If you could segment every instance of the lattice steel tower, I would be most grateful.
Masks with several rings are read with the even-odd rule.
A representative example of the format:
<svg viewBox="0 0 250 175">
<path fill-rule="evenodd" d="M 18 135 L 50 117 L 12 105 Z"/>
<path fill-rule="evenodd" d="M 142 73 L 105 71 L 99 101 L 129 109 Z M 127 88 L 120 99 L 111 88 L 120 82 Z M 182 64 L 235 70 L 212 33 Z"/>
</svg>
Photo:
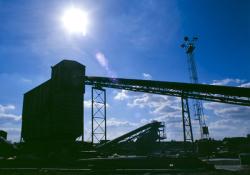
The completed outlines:
<svg viewBox="0 0 250 175">
<path fill-rule="evenodd" d="M 91 133 L 92 139 L 92 144 L 95 143 L 100 143 L 101 141 L 105 141 L 107 140 L 106 117 L 106 90 L 101 87 L 95 86 L 93 87 L 92 88 L 92 109 L 91 113 L 92 119 L 92 135 Z"/>
<path fill-rule="evenodd" d="M 183 48 L 184 48 L 187 55 L 188 66 L 189 76 L 191 83 L 198 84 L 198 77 L 197 70 L 194 57 L 195 44 L 198 39 L 197 37 L 194 37 L 190 40 L 187 36 L 185 37 L 184 38 L 184 43 L 180 46 Z M 205 139 L 209 137 L 209 133 L 208 128 L 206 125 L 205 119 L 204 116 L 203 105 L 201 100 L 196 99 L 194 100 L 193 101 L 194 111 L 195 119 L 199 121 L 200 129 L 201 139 Z"/>
</svg>

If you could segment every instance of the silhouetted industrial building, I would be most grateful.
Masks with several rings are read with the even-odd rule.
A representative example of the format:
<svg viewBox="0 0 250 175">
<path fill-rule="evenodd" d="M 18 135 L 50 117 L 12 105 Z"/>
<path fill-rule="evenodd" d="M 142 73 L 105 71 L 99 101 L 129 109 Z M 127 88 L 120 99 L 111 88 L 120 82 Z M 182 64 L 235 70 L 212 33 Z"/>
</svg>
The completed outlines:
<svg viewBox="0 0 250 175">
<path fill-rule="evenodd" d="M 83 132 L 83 102 L 84 86 L 83 79 L 85 75 L 85 66 L 75 61 L 64 60 L 52 67 L 52 72 L 51 79 L 43 83 L 37 87 L 24 94 L 24 98 L 22 118 L 22 126 L 21 137 L 26 143 L 41 142 L 53 142 L 57 141 L 70 142 L 75 141 L 76 138 L 82 136 Z"/>
</svg>

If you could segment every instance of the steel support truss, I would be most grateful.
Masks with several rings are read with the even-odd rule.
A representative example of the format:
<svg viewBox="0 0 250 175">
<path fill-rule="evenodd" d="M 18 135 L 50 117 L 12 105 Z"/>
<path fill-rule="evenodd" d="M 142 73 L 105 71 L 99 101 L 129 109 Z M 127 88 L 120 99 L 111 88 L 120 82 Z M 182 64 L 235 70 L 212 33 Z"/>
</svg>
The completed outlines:
<svg viewBox="0 0 250 175">
<path fill-rule="evenodd" d="M 184 94 L 186 98 L 197 99 L 216 102 L 232 104 L 246 106 L 250 106 L 250 88 L 235 87 L 225 86 L 221 86 L 201 84 L 184 83 L 174 82 L 168 82 L 147 80 L 143 80 L 129 79 L 119 78 L 97 77 L 92 77 L 86 76 L 84 80 L 86 85 L 91 85 L 112 88 L 122 89 L 140 92 L 152 93 L 157 94 L 175 96 L 180 97 Z"/>
<path fill-rule="evenodd" d="M 182 111 L 182 116 L 183 126 L 183 130 L 184 142 L 185 142 L 189 141 L 193 143 L 193 136 L 191 120 L 190 113 L 189 109 L 188 98 L 184 97 L 181 97 Z"/>
<path fill-rule="evenodd" d="M 98 87 L 92 87 L 92 109 L 91 113 L 92 117 L 92 143 L 98 143 L 102 140 L 107 140 L 106 121 L 106 90 L 102 88 Z"/>
</svg>

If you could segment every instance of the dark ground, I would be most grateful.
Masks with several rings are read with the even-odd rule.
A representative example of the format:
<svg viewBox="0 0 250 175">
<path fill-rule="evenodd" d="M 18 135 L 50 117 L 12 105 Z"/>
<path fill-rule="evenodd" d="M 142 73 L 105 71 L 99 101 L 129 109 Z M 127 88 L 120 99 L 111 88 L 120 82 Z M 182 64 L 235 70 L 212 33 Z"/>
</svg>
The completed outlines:
<svg viewBox="0 0 250 175">
<path fill-rule="evenodd" d="M 28 170 L 23 169 L 15 170 L 10 170 L 4 169 L 6 170 L 1 169 L 0 171 L 0 175 L 70 175 L 93 174 L 101 174 L 120 175 L 129 174 L 148 175 L 197 175 L 248 175 L 250 174 L 250 170 L 243 170 L 235 172 L 231 171 L 220 170 L 216 170 L 207 172 L 168 172 L 164 172 L 160 170 L 158 172 L 154 170 L 154 172 L 153 172 L 149 170 L 145 171 L 146 170 L 130 170 L 115 172 L 114 170 L 113 172 L 103 171 L 95 172 L 87 170 L 76 170 L 78 169 L 72 170 L 64 170 L 56 169 L 58 170 L 38 169 L 32 169 Z"/>
</svg>

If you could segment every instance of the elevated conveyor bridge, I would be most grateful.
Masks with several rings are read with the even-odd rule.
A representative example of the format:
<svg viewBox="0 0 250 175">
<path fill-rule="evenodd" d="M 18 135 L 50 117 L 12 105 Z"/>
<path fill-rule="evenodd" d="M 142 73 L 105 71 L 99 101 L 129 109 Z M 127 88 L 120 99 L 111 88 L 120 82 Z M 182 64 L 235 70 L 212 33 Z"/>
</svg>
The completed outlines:
<svg viewBox="0 0 250 175">
<path fill-rule="evenodd" d="M 165 95 L 180 97 L 184 97 L 194 99 L 199 99 L 209 101 L 224 103 L 239 105 L 246 106 L 250 106 L 250 88 L 235 87 L 225 86 L 219 86 L 203 84 L 195 84 L 187 83 L 171 82 L 161 81 L 143 80 L 129 79 L 119 78 L 97 77 L 90 76 L 86 76 L 84 81 L 86 85 L 92 85 L 98 87 L 114 88 L 119 89 L 123 89 L 133 91 Z"/>
<path fill-rule="evenodd" d="M 106 104 L 106 97 L 105 88 L 111 88 L 122 89 L 132 91 L 148 93 L 181 97 L 182 111 L 183 130 L 184 136 L 184 142 L 189 141 L 193 142 L 192 124 L 191 123 L 189 107 L 188 103 L 188 99 L 196 99 L 229 104 L 246 106 L 250 106 L 250 88 L 224 86 L 201 84 L 184 83 L 176 82 L 156 81 L 148 80 L 128 79 L 120 78 L 98 77 L 90 76 L 86 76 L 84 80 L 85 85 L 92 85 L 92 141 L 93 143 L 93 138 L 97 138 L 100 133 L 96 132 L 101 127 L 101 134 L 104 135 L 100 138 L 106 138 Z M 95 116 L 97 114 L 104 110 L 101 122 L 98 122 Z M 99 99 L 103 99 L 97 103 L 100 103 L 98 105 L 94 105 L 95 99 Z M 95 98 L 93 92 L 93 88 L 95 91 L 99 91 Z M 208 133 L 207 127 L 204 127 L 204 132 Z M 93 123 L 96 122 L 97 124 L 95 129 Z M 96 113 L 94 109 L 95 106 L 97 107 Z M 105 95 L 101 98 L 101 93 Z M 103 128 L 100 126 L 104 124 Z M 99 105 L 102 104 L 100 108 Z"/>
</svg>

